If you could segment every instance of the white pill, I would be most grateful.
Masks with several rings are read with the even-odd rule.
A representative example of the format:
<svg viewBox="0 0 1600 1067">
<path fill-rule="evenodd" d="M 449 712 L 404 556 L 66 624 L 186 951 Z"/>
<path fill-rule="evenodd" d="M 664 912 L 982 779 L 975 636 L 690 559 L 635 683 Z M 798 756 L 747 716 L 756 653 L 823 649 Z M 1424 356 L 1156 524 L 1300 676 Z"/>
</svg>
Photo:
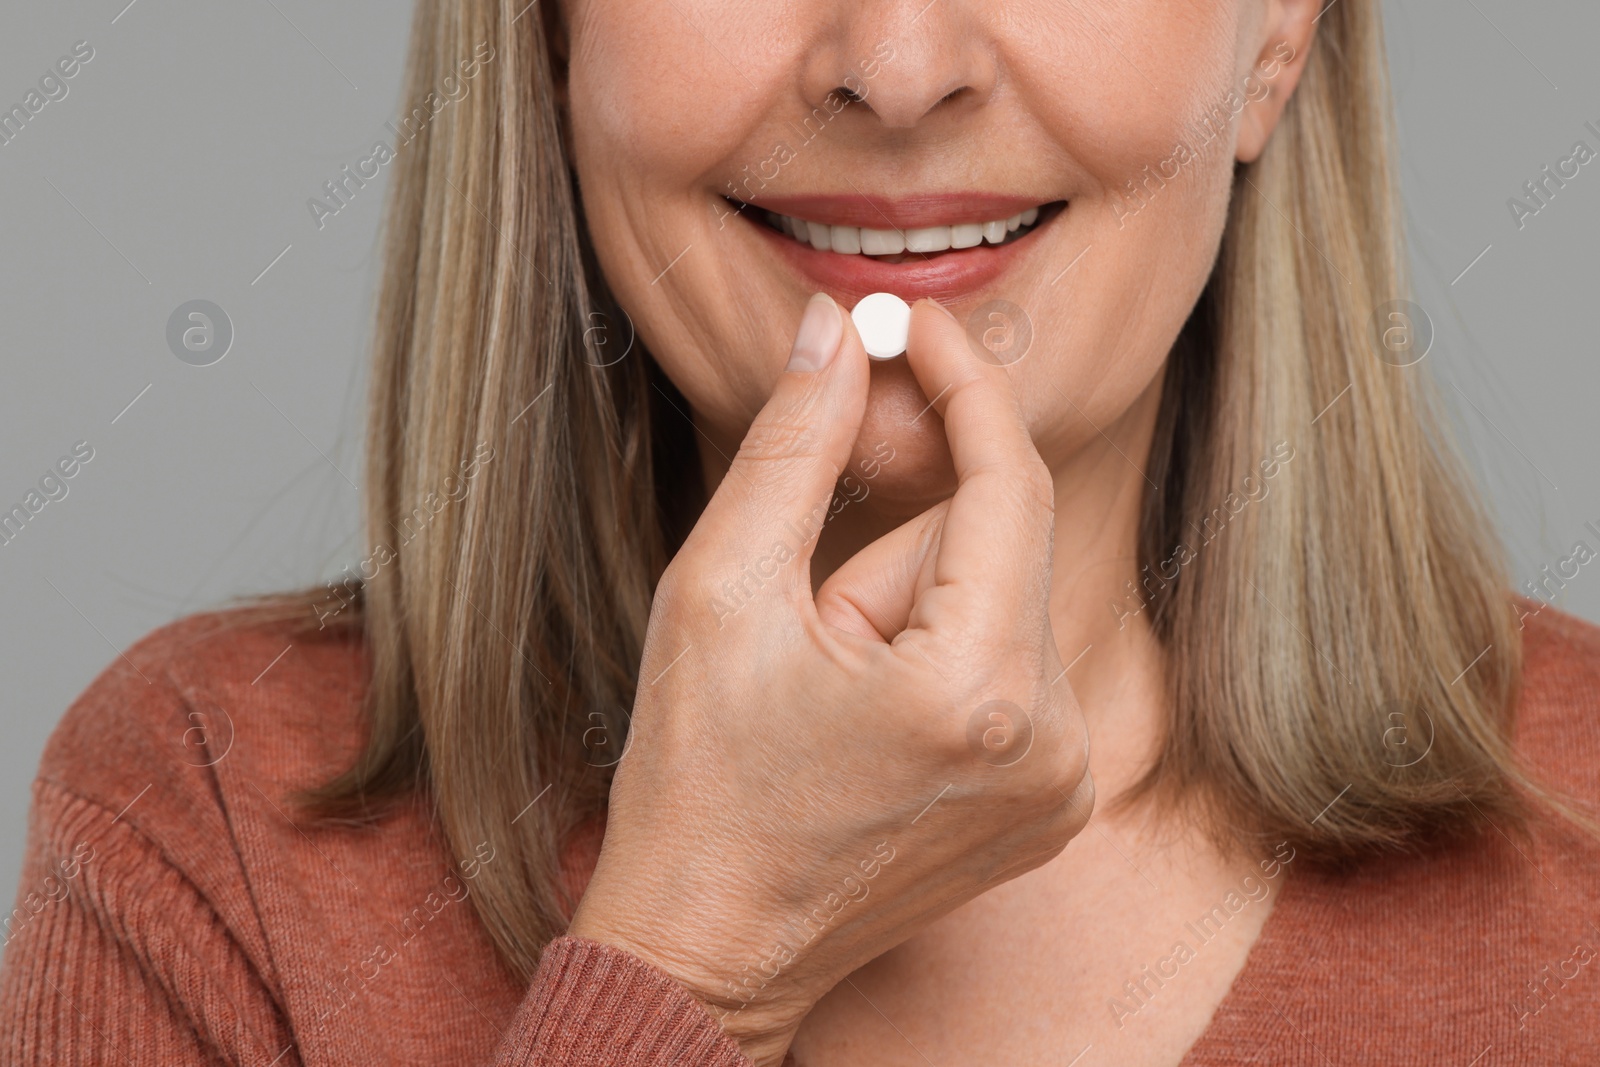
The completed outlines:
<svg viewBox="0 0 1600 1067">
<path fill-rule="evenodd" d="M 885 360 L 894 358 L 906 352 L 911 313 L 910 306 L 900 298 L 890 293 L 874 293 L 863 298 L 852 310 L 851 316 L 868 355 L 874 359 Z"/>
</svg>

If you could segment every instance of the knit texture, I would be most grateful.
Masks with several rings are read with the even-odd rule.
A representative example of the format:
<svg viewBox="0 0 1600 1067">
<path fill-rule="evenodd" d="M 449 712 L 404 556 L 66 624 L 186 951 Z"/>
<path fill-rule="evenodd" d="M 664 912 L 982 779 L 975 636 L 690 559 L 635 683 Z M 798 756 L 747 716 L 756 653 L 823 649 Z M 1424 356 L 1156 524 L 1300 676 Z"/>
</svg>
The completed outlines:
<svg viewBox="0 0 1600 1067">
<path fill-rule="evenodd" d="M 487 843 L 468 856 L 450 856 L 420 797 L 369 829 L 315 828 L 291 821 L 288 795 L 348 767 L 366 735 L 359 709 L 367 672 L 364 652 L 354 639 L 302 641 L 273 626 L 239 627 L 221 613 L 191 617 L 154 632 L 112 663 L 71 707 L 49 741 L 33 790 L 27 857 L 15 908 L 0 926 L 0 1064 L 215 1064 L 276 1066 L 365 1064 L 594 1065 L 745 1067 L 749 1063 L 701 1004 L 665 974 L 622 950 L 569 936 L 551 942 L 530 985 L 522 985 L 500 964 L 468 898 L 478 869 L 496 861 Z M 1293 869 L 1239 976 L 1182 1065 L 1382 1063 L 1576 1065 L 1600 1060 L 1600 843 L 1562 824 L 1540 822 L 1530 842 L 1491 832 L 1471 843 L 1368 863 L 1345 874 Z M 1515 735 L 1520 758 L 1546 782 L 1589 803 L 1600 799 L 1600 630 L 1549 608 L 1526 619 L 1526 676 Z M 578 838 L 568 852 L 568 877 L 581 890 L 595 859 L 596 841 Z"/>
</svg>

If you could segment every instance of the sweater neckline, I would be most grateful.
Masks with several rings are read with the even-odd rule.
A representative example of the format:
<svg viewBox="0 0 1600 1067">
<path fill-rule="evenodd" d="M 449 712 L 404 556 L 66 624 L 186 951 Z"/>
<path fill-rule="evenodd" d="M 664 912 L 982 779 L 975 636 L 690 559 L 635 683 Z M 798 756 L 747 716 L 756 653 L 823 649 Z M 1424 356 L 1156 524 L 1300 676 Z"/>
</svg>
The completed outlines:
<svg viewBox="0 0 1600 1067">
<path fill-rule="evenodd" d="M 1264 1017 L 1283 1018 L 1262 990 L 1264 986 L 1281 985 L 1287 980 L 1297 986 L 1304 977 L 1297 965 L 1296 954 L 1285 950 L 1294 940 L 1291 930 L 1304 928 L 1320 897 L 1311 885 L 1319 878 L 1317 872 L 1288 870 L 1277 897 L 1245 959 L 1202 1032 L 1181 1059 L 1177 1067 L 1217 1067 L 1234 1062 L 1231 1050 L 1236 1044 L 1233 1036 L 1263 1031 Z"/>
</svg>

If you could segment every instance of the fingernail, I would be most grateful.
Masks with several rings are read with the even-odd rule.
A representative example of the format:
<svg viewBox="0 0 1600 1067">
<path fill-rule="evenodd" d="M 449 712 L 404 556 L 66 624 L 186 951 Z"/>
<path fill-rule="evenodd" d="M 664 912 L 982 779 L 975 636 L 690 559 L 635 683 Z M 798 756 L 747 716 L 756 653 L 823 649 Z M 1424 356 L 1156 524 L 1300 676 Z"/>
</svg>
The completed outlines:
<svg viewBox="0 0 1600 1067">
<path fill-rule="evenodd" d="M 839 348 L 843 333 L 842 317 L 837 305 L 825 293 L 816 293 L 808 303 L 800 324 L 786 369 L 792 372 L 813 372 L 825 368 L 831 361 Z"/>
<path fill-rule="evenodd" d="M 953 313 L 941 303 L 933 298 L 929 297 L 924 299 L 930 304 L 936 308 L 952 321 L 957 321 Z"/>
</svg>

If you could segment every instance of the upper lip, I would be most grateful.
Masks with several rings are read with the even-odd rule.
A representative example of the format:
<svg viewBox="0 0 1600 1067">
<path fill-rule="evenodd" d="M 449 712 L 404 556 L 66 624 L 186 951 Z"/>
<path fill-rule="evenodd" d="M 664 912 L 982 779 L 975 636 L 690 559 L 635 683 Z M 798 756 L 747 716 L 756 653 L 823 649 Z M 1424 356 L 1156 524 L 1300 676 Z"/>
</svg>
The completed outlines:
<svg viewBox="0 0 1600 1067">
<path fill-rule="evenodd" d="M 891 230 L 987 222 L 1008 217 L 1052 202 L 1052 198 L 982 193 L 937 193 L 898 197 L 853 194 L 809 194 L 752 198 L 743 202 L 781 214 L 820 224 Z"/>
</svg>

